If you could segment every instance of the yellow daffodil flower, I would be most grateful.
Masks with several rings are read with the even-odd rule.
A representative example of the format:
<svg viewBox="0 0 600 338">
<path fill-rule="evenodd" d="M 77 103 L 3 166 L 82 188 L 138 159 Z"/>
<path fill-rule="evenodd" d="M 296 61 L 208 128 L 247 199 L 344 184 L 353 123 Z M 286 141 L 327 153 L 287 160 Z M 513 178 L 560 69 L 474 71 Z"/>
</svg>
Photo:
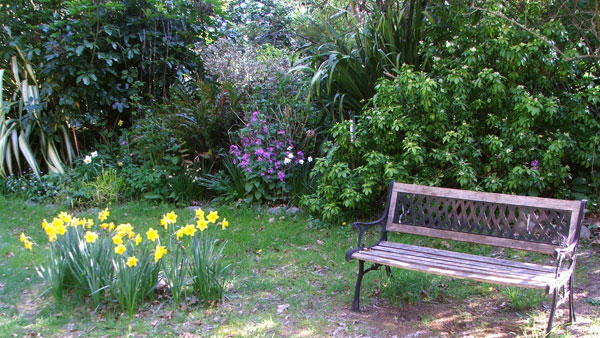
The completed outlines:
<svg viewBox="0 0 600 338">
<path fill-rule="evenodd" d="M 23 232 L 22 232 L 19 238 L 20 243 L 21 242 L 25 242 L 27 239 L 27 238 Z"/>
<path fill-rule="evenodd" d="M 142 241 L 142 237 L 138 234 L 137 234 L 134 240 L 134 242 L 136 246 L 140 244 Z"/>
<path fill-rule="evenodd" d="M 133 267 L 137 265 L 138 259 L 134 256 L 127 258 L 126 266 L 127 265 L 129 267 Z"/>
<path fill-rule="evenodd" d="M 116 245 L 121 245 L 123 243 L 122 238 L 122 237 L 117 234 L 112 237 L 113 244 L 114 243 Z"/>
<path fill-rule="evenodd" d="M 86 225 L 88 229 L 92 228 L 94 225 L 94 220 L 92 219 L 87 219 Z"/>
<path fill-rule="evenodd" d="M 205 215 L 205 212 L 200 208 L 201 209 L 197 209 L 195 212 L 196 215 L 199 220 L 202 219 L 204 219 Z"/>
<path fill-rule="evenodd" d="M 194 236 L 196 229 L 193 224 L 187 224 L 183 229 L 184 234 L 191 237 L 192 236 Z"/>
<path fill-rule="evenodd" d="M 69 214 L 63 211 L 64 212 L 59 213 L 58 218 L 65 223 L 70 223 L 72 216 Z"/>
<path fill-rule="evenodd" d="M 25 249 L 32 250 L 32 247 L 33 243 L 27 239 L 25 239 L 24 244 Z"/>
<path fill-rule="evenodd" d="M 100 226 L 101 228 L 106 230 L 107 229 L 109 224 L 107 223 L 101 223 Z"/>
<path fill-rule="evenodd" d="M 229 226 L 229 222 L 226 219 L 225 217 L 221 223 L 222 227 L 222 230 L 224 230 Z"/>
<path fill-rule="evenodd" d="M 112 222 L 108 224 L 108 230 L 109 232 L 113 231 L 114 227 L 115 229 L 115 224 Z"/>
<path fill-rule="evenodd" d="M 218 218 L 219 218 L 218 213 L 217 211 L 211 211 L 207 217 L 209 223 L 215 223 Z"/>
<path fill-rule="evenodd" d="M 64 226 L 64 221 L 62 221 L 62 220 L 58 218 L 54 218 L 52 222 L 52 225 L 55 227 L 60 226 Z"/>
<path fill-rule="evenodd" d="M 146 233 L 148 240 L 153 241 L 157 241 L 155 240 L 159 238 L 158 232 L 152 228 L 149 228 L 149 229 Z"/>
<path fill-rule="evenodd" d="M 85 239 L 87 243 L 93 243 L 97 240 L 98 236 L 95 232 L 89 231 L 87 231 L 84 236 Z M 115 244 L 117 244 L 116 242 Z"/>
<path fill-rule="evenodd" d="M 118 126 L 122 126 L 124 122 L 122 121 L 124 120 L 119 120 L 117 124 Z"/>
<path fill-rule="evenodd" d="M 204 231 L 207 227 L 208 224 L 206 220 L 202 219 L 198 219 L 196 227 L 201 231 Z"/>
<path fill-rule="evenodd" d="M 63 235 L 65 234 L 67 230 L 63 223 L 63 225 L 57 226 L 54 227 L 54 228 L 57 234 L 62 236 Z"/>
<path fill-rule="evenodd" d="M 98 214 L 98 218 L 100 222 L 104 222 L 110 215 L 108 208 L 105 208 L 105 209 L 99 212 Z"/>
<path fill-rule="evenodd" d="M 43 219 L 42 224 L 41 222 L 42 229 L 43 227 L 44 231 L 49 224 L 46 219 Z"/>
<path fill-rule="evenodd" d="M 183 238 L 184 233 L 183 228 L 182 230 L 181 228 L 177 230 L 176 233 L 176 239 L 178 239 L 179 240 L 182 236 Z"/>
<path fill-rule="evenodd" d="M 166 247 L 159 245 L 157 245 L 155 249 L 155 254 L 154 261 L 155 263 L 163 257 L 167 252 L 167 251 Z"/>
<path fill-rule="evenodd" d="M 122 244 L 117 245 L 114 249 L 114 252 L 120 255 L 121 255 L 126 251 L 126 247 Z"/>
</svg>

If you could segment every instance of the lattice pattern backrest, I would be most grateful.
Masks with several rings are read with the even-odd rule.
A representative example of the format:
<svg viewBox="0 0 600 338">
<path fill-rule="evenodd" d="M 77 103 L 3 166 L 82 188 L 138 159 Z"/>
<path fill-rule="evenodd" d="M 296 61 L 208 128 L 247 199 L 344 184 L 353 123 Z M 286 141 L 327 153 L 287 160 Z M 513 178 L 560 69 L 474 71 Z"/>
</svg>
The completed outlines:
<svg viewBox="0 0 600 338">
<path fill-rule="evenodd" d="M 495 237 L 561 246 L 565 246 L 569 236 L 571 216 L 571 211 L 559 210 L 527 206 L 522 206 L 499 203 L 431 196 L 414 193 L 398 192 L 392 209 L 394 213 L 392 223 L 397 223 L 440 230 L 447 230 L 471 234 Z"/>
</svg>

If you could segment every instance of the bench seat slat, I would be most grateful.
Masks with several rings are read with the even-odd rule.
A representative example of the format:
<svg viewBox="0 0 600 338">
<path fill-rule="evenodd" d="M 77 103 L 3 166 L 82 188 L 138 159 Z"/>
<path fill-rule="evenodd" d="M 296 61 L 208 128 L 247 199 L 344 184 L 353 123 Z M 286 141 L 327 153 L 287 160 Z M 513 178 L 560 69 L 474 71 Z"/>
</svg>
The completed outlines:
<svg viewBox="0 0 600 338">
<path fill-rule="evenodd" d="M 500 274 L 504 276 L 508 276 L 512 278 L 527 279 L 540 279 L 545 281 L 554 276 L 554 273 L 537 272 L 529 270 L 525 272 L 521 270 L 495 266 L 491 264 L 484 264 L 474 265 L 464 261 L 453 259 L 445 259 L 445 257 L 440 257 L 434 258 L 421 256 L 417 254 L 409 255 L 402 253 L 392 253 L 388 251 L 384 251 L 374 248 L 367 251 L 368 254 L 381 257 L 397 260 L 422 264 L 430 266 L 442 266 L 445 268 L 449 268 L 466 271 L 475 271 L 484 274 L 496 275 Z"/>
<path fill-rule="evenodd" d="M 405 248 L 393 248 L 400 243 L 381 242 L 384 243 L 367 250 L 363 250 L 354 253 L 352 257 L 360 260 L 412 270 L 459 278 L 462 278 L 505 285 L 542 289 L 546 289 L 550 285 L 554 285 L 554 267 L 525 263 L 515 262 L 511 265 L 507 265 L 505 260 L 428 248 L 424 252 L 421 247 L 399 244 Z M 480 258 L 487 258 L 483 262 Z M 519 263 L 524 265 L 519 267 Z"/>
<path fill-rule="evenodd" d="M 527 269 L 544 272 L 554 273 L 556 268 L 555 266 L 543 265 L 538 264 L 514 261 L 503 259 L 462 253 L 453 251 L 449 251 L 432 248 L 386 241 L 381 241 L 378 246 L 391 248 L 430 254 L 438 256 L 442 254 L 447 257 L 454 257 L 468 261 L 487 263 L 516 268 L 521 269 Z"/>
</svg>

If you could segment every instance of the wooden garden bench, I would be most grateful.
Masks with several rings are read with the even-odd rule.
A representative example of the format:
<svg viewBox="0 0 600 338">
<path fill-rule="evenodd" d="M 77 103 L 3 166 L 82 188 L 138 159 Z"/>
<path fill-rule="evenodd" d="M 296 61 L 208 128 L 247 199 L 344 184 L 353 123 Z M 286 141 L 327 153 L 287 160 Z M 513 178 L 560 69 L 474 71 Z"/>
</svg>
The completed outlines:
<svg viewBox="0 0 600 338">
<path fill-rule="evenodd" d="M 574 272 L 578 242 L 586 201 L 573 201 L 500 194 L 432 187 L 391 182 L 383 216 L 374 222 L 366 223 L 357 222 L 352 225 L 354 229 L 359 230 L 357 248 L 346 252 L 346 260 L 358 259 L 359 265 L 352 310 L 358 311 L 361 282 L 364 274 L 384 265 L 390 274 L 389 266 L 452 277 L 518 287 L 544 289 L 553 299 L 546 332 L 551 330 L 556 307 L 569 299 L 569 324 L 575 320 L 573 297 Z M 521 262 L 405 244 L 388 241 L 388 232 L 398 232 L 542 253 L 554 256 L 556 261 L 554 266 Z M 379 241 L 372 246 L 365 247 L 362 240 L 366 229 L 373 226 L 380 226 L 381 234 Z M 371 267 L 364 269 L 364 262 L 374 263 Z"/>
</svg>

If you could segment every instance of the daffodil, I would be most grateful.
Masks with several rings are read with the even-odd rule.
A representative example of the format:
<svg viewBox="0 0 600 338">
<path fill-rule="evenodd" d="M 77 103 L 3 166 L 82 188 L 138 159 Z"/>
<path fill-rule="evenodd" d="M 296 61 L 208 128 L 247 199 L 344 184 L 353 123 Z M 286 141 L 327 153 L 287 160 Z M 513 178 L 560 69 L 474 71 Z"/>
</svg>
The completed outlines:
<svg viewBox="0 0 600 338">
<path fill-rule="evenodd" d="M 25 249 L 32 250 L 32 246 L 33 244 L 30 240 L 26 239 L 25 238 L 24 245 Z"/>
<path fill-rule="evenodd" d="M 114 227 L 115 229 L 115 224 L 112 222 L 108 224 L 108 230 L 109 232 L 113 231 Z"/>
<path fill-rule="evenodd" d="M 122 244 L 117 245 L 114 249 L 114 252 L 120 255 L 121 255 L 126 251 L 126 247 Z"/>
<path fill-rule="evenodd" d="M 155 263 L 163 257 L 167 252 L 167 251 L 166 247 L 159 245 L 157 245 L 155 249 L 155 254 L 154 261 Z"/>
<path fill-rule="evenodd" d="M 207 227 L 208 224 L 206 220 L 202 219 L 198 219 L 196 227 L 201 231 L 204 231 Z"/>
<path fill-rule="evenodd" d="M 69 214 L 63 211 L 58 214 L 58 218 L 64 222 L 65 223 L 70 223 L 72 216 Z"/>
<path fill-rule="evenodd" d="M 149 228 L 149 229 L 146 233 L 148 240 L 153 241 L 153 242 L 157 239 L 159 238 L 158 232 L 152 228 Z"/>
<path fill-rule="evenodd" d="M 122 237 L 117 234 L 115 234 L 112 238 L 113 243 L 116 245 L 121 245 L 123 242 Z"/>
<path fill-rule="evenodd" d="M 182 236 L 183 238 L 184 232 L 182 228 L 181 228 L 177 230 L 176 233 L 176 239 L 178 239 L 179 240 Z"/>
<path fill-rule="evenodd" d="M 122 121 L 124 120 L 119 120 L 117 124 L 118 126 L 122 126 L 124 122 Z"/>
<path fill-rule="evenodd" d="M 200 208 L 195 211 L 195 213 L 198 219 L 204 219 L 205 215 L 205 212 Z"/>
<path fill-rule="evenodd" d="M 183 233 L 188 236 L 194 236 L 196 229 L 193 224 L 189 224 L 182 228 L 183 229 Z"/>
<path fill-rule="evenodd" d="M 49 224 L 46 219 L 43 219 L 42 224 L 41 222 L 42 229 L 43 227 L 44 231 Z"/>
<path fill-rule="evenodd" d="M 137 234 L 134 240 L 134 242 L 136 246 L 140 244 L 142 241 L 142 237 L 138 234 Z"/>
<path fill-rule="evenodd" d="M 83 161 L 84 161 L 85 164 L 88 164 L 92 162 L 92 159 L 89 155 L 85 157 Z"/>
<path fill-rule="evenodd" d="M 95 232 L 89 231 L 87 231 L 84 236 L 85 239 L 87 243 L 93 243 L 97 240 L 98 236 Z M 116 242 L 115 244 L 117 244 Z"/>
<path fill-rule="evenodd" d="M 222 227 L 222 230 L 224 230 L 229 226 L 229 222 L 226 219 L 225 217 L 221 223 Z"/>
<path fill-rule="evenodd" d="M 27 239 L 27 238 L 23 232 L 22 232 L 19 238 L 20 243 L 21 242 L 25 242 Z"/>
<path fill-rule="evenodd" d="M 105 208 L 105 209 L 99 212 L 98 214 L 98 218 L 100 222 L 104 222 L 110 215 L 108 208 Z"/>
<path fill-rule="evenodd" d="M 106 230 L 108 228 L 109 224 L 107 223 L 101 223 L 100 226 L 101 228 Z"/>
<path fill-rule="evenodd" d="M 92 219 L 87 219 L 86 225 L 88 229 L 93 227 L 94 225 L 94 220 Z"/>
<path fill-rule="evenodd" d="M 218 218 L 219 218 L 218 213 L 217 211 L 211 211 L 207 217 L 209 223 L 215 223 Z"/>
<path fill-rule="evenodd" d="M 129 267 L 133 267 L 137 265 L 138 259 L 134 256 L 127 258 L 126 266 L 127 265 Z"/>
<path fill-rule="evenodd" d="M 169 224 L 173 224 L 176 223 L 177 217 L 177 215 L 173 212 L 175 211 L 171 211 L 170 213 L 164 214 L 161 220 L 161 226 L 162 226 L 166 229 L 167 229 Z"/>
<path fill-rule="evenodd" d="M 66 233 L 66 228 L 63 223 L 62 225 L 59 226 L 55 226 L 54 228 L 57 234 L 62 236 L 63 235 Z"/>
</svg>

